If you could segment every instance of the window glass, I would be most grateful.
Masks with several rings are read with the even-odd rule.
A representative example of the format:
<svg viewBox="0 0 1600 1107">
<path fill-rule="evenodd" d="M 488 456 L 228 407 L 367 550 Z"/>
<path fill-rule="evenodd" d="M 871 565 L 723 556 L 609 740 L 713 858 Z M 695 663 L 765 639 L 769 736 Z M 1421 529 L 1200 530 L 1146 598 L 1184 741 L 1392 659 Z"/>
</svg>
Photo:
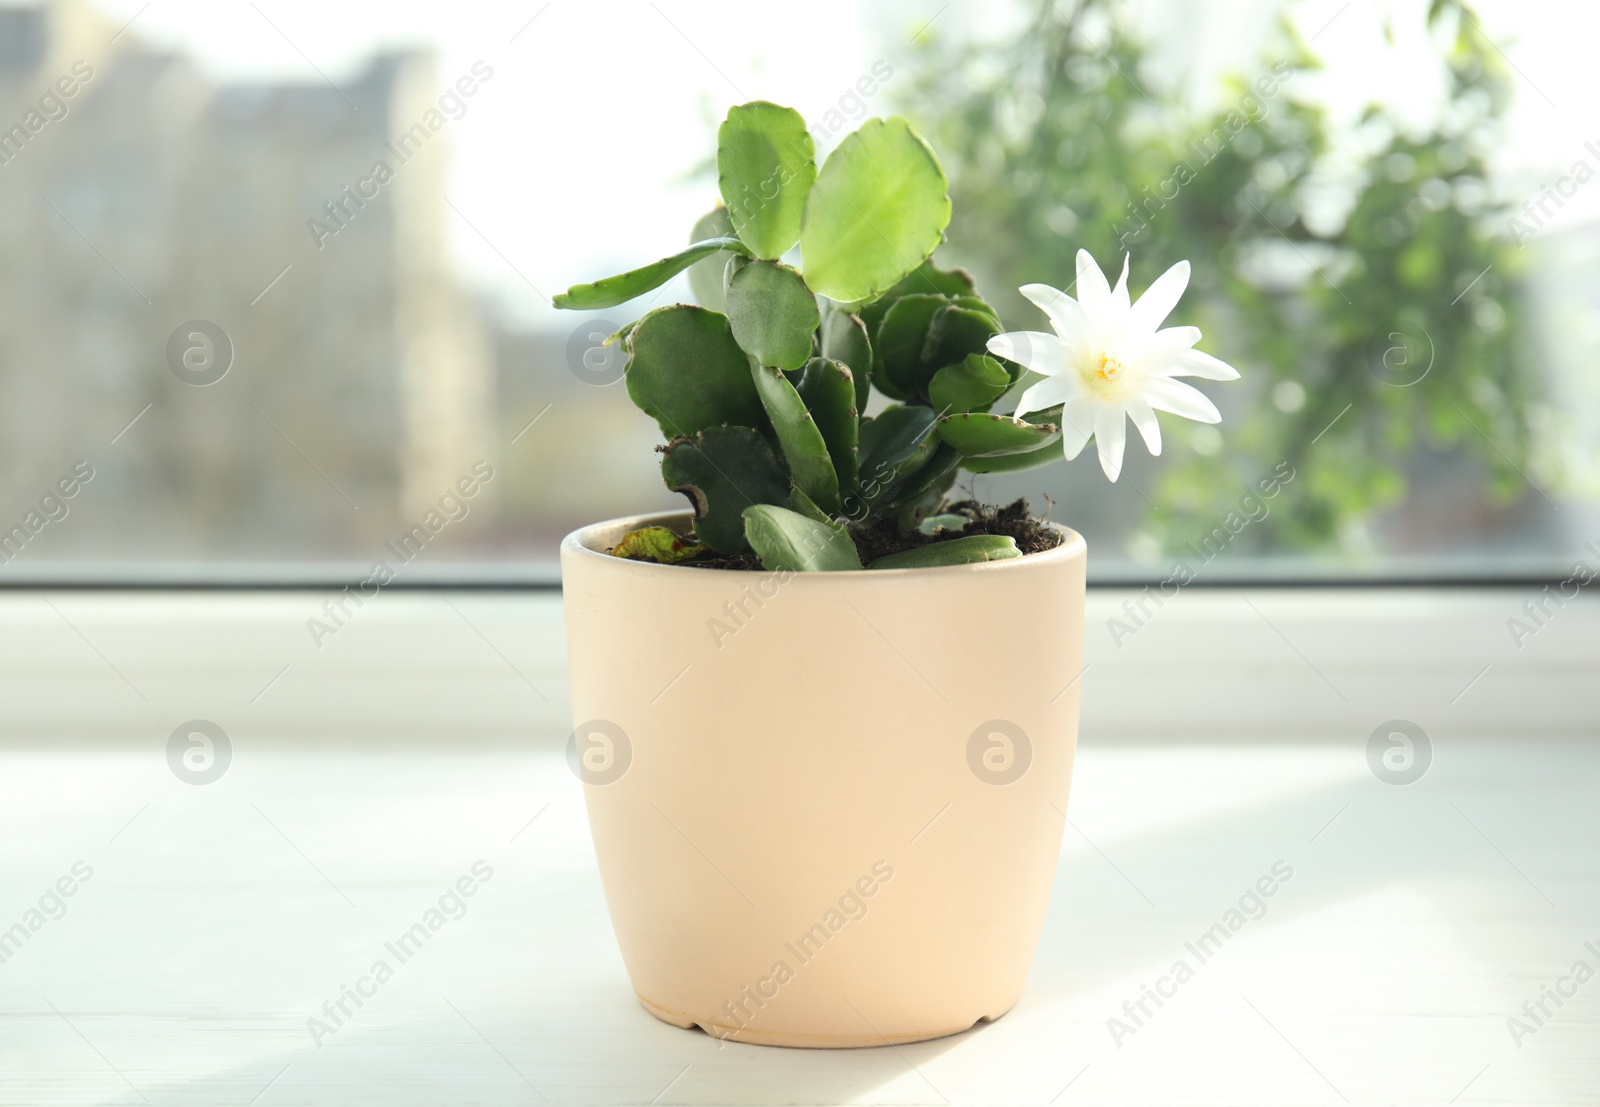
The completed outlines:
<svg viewBox="0 0 1600 1107">
<path fill-rule="evenodd" d="M 691 297 L 683 277 L 633 304 L 582 315 L 552 309 L 554 292 L 674 252 L 715 201 L 714 132 L 727 107 L 759 97 L 801 109 L 824 153 L 866 116 L 904 113 L 943 157 L 957 212 L 939 260 L 968 267 L 1013 330 L 1047 326 L 1015 289 L 1032 281 L 1069 289 L 1080 247 L 1139 292 L 1180 258 L 1194 277 L 1171 322 L 1202 327 L 1202 347 L 1241 370 L 1240 383 L 1201 383 L 1224 415 L 1218 427 L 1163 417 L 1161 457 L 1131 435 L 1121 479 L 1108 484 L 1093 451 L 1021 474 L 963 477 L 960 491 L 993 503 L 1023 496 L 1088 536 L 1099 579 L 1317 577 L 1490 578 L 1600 570 L 1600 156 L 1586 80 L 1600 13 L 1588 5 L 1165 2 L 492 4 L 48 0 L 0 8 L 0 573 L 15 578 L 274 579 L 387 564 L 398 576 L 512 579 L 547 571 L 562 533 L 603 517 L 685 506 L 660 483 L 655 425 L 627 402 L 612 333 L 653 305 Z"/>
</svg>

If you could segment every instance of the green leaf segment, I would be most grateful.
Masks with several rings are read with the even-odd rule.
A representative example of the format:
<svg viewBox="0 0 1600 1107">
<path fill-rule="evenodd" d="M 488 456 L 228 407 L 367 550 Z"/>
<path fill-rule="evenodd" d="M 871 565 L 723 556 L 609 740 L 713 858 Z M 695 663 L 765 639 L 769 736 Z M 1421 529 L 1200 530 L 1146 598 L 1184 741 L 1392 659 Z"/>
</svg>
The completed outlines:
<svg viewBox="0 0 1600 1107">
<path fill-rule="evenodd" d="M 592 310 L 615 306 L 651 292 L 686 270 L 697 304 L 657 308 L 620 331 L 629 397 L 662 428 L 662 477 L 694 505 L 694 540 L 723 555 L 754 554 L 772 571 L 832 571 L 862 569 L 850 529 L 892 518 L 909 529 L 937 512 L 960 469 L 998 473 L 1060 458 L 1058 427 L 989 412 L 1021 378 L 1021 366 L 988 355 L 985 344 L 1002 326 L 964 271 L 938 269 L 930 259 L 952 216 L 946 176 L 931 148 L 903 118 L 873 119 L 844 139 L 819 168 L 805 120 L 791 109 L 759 101 L 732 108 L 718 132 L 718 184 L 723 202 L 696 222 L 689 248 L 637 269 L 569 289 L 553 301 L 558 308 Z M 1009 537 L 975 535 L 941 540 L 871 562 L 871 569 L 959 565 L 1021 555 Z M 873 388 L 892 401 L 874 416 L 865 415 Z"/>
</svg>

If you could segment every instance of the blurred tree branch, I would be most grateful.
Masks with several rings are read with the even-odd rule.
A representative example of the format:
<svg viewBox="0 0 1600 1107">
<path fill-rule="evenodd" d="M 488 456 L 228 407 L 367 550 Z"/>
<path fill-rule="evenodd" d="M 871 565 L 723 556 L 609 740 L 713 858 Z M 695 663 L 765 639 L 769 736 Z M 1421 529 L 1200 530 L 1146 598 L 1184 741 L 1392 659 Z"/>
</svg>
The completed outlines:
<svg viewBox="0 0 1600 1107">
<path fill-rule="evenodd" d="M 972 269 L 1011 323 L 1032 325 L 1036 312 L 1012 291 L 1021 283 L 1064 283 L 1082 246 L 1111 271 L 1132 251 L 1134 293 L 1178 258 L 1194 261 L 1193 295 L 1170 322 L 1203 326 L 1208 350 L 1240 368 L 1251 387 L 1244 401 L 1224 402 L 1226 447 L 1206 453 L 1215 432 L 1167 426 L 1179 447 L 1164 467 L 1157 498 L 1176 518 L 1149 523 L 1171 545 L 1188 538 L 1196 520 L 1209 526 L 1264 474 L 1286 459 L 1298 471 L 1297 488 L 1249 538 L 1264 546 L 1329 547 L 1355 523 L 1406 496 L 1406 459 L 1420 448 L 1453 453 L 1484 472 L 1489 497 L 1505 501 L 1524 493 L 1537 382 L 1522 347 L 1515 287 L 1517 251 L 1501 232 L 1510 213 L 1492 198 L 1484 158 L 1494 146 L 1511 91 L 1503 61 L 1463 8 L 1436 1 L 1426 15 L 1446 73 L 1446 103 L 1429 134 L 1409 134 L 1381 105 L 1369 107 L 1352 142 L 1341 140 L 1323 107 L 1296 95 L 1294 78 L 1319 64 L 1286 21 L 1254 80 L 1231 79 L 1227 109 L 1198 119 L 1179 92 L 1145 79 L 1148 48 L 1124 27 L 1116 0 L 1084 0 L 1073 8 L 1045 1 L 1033 9 L 1024 32 L 1000 46 L 923 39 L 907 103 L 951 168 L 957 215 L 946 252 Z"/>
</svg>

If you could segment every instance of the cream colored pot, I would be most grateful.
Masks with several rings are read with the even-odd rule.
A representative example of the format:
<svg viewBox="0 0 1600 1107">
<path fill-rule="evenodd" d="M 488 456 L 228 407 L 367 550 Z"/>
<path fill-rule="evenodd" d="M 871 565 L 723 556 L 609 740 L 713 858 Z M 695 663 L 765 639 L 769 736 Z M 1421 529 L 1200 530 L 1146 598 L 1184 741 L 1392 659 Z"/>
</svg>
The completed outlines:
<svg viewBox="0 0 1600 1107">
<path fill-rule="evenodd" d="M 804 1047 L 862 1047 L 937 1038 L 1001 1016 L 1016 1003 L 1037 944 L 1061 844 L 1075 748 L 1084 629 L 1085 543 L 1068 529 L 1056 550 L 1005 561 L 930 569 L 792 574 L 708 570 L 626 561 L 604 553 L 628 530 L 651 523 L 687 529 L 686 513 L 605 522 L 567 536 L 560 551 L 575 730 L 567 754 L 584 785 L 597 858 L 616 935 L 635 991 L 647 1009 L 663 1020 L 741 1042 Z"/>
</svg>

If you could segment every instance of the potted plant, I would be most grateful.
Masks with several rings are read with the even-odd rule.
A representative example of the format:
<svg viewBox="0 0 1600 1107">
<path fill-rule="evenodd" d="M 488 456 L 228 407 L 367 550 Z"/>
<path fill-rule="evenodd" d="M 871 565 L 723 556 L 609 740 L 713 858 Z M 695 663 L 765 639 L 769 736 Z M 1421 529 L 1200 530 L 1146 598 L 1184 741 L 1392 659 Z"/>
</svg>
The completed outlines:
<svg viewBox="0 0 1600 1107">
<path fill-rule="evenodd" d="M 567 754 L 584 787 L 607 903 L 631 981 L 644 1006 L 664 1020 L 744 1042 L 811 1047 L 867 1046 L 936 1038 L 1003 1015 L 1017 1000 L 1040 933 L 1062 837 L 1076 739 L 1086 550 L 1080 535 L 1025 510 L 946 502 L 958 472 L 1011 471 L 1077 455 L 1092 436 L 1111 480 L 1120 471 L 1126 417 L 1159 453 L 1155 409 L 1216 422 L 1216 408 L 1177 376 L 1233 379 L 1233 369 L 1193 349 L 1198 329 L 1159 327 L 1188 282 L 1181 262 L 1130 304 L 1126 269 L 1113 289 L 1088 254 L 1080 253 L 1075 296 L 1038 284 L 1021 290 L 1048 315 L 1055 333 L 1005 330 L 966 274 L 930 262 L 951 216 L 946 177 L 932 150 L 902 117 L 868 120 L 817 166 L 813 139 L 795 110 L 760 101 L 732 108 L 718 133 L 719 206 L 697 223 L 690 248 L 640 269 L 568 290 L 557 307 L 594 310 L 630 301 L 687 269 L 698 301 L 654 309 L 613 336 L 627 354 L 627 394 L 662 427 L 662 476 L 692 510 L 602 523 L 571 534 L 561 547 L 574 728 Z"/>
</svg>

